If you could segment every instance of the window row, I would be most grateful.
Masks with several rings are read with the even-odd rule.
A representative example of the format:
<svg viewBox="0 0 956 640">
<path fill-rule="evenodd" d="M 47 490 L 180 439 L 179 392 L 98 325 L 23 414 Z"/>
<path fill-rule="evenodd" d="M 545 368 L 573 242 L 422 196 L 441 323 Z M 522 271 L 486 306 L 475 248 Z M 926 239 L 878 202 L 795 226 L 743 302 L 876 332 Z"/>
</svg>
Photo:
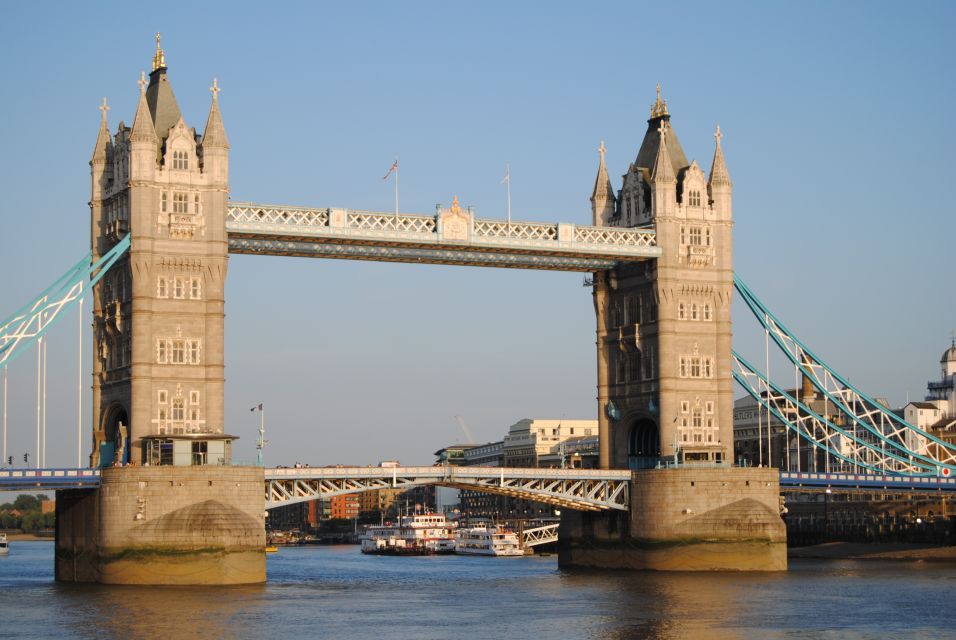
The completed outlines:
<svg viewBox="0 0 956 640">
<path fill-rule="evenodd" d="M 701 191 L 697 190 L 690 190 L 688 196 L 688 204 L 691 206 L 701 206 Z"/>
<path fill-rule="evenodd" d="M 197 339 L 157 338 L 156 354 L 157 364 L 200 364 L 201 360 L 201 340 Z"/>
<path fill-rule="evenodd" d="M 696 430 L 691 430 L 687 428 L 686 419 L 682 419 L 679 431 L 679 439 L 681 443 L 706 444 L 713 444 L 717 442 L 717 438 L 716 429 L 714 429 L 712 424 L 708 424 L 708 431 L 702 429 Z M 712 419 L 708 419 L 708 423 L 712 423 Z"/>
<path fill-rule="evenodd" d="M 192 213 L 197 214 L 201 213 L 201 198 L 199 193 L 192 194 L 192 206 L 190 209 L 190 194 L 176 191 L 172 192 L 162 191 L 160 195 L 160 211 L 163 213 L 174 213 L 183 214 Z"/>
<path fill-rule="evenodd" d="M 680 402 L 680 412 L 683 414 L 687 414 L 691 413 L 691 406 L 689 401 L 684 400 Z M 714 414 L 714 401 L 706 401 L 704 404 L 704 410 L 706 414 Z M 701 411 L 699 400 L 694 408 L 694 413 L 698 415 Z"/>
<path fill-rule="evenodd" d="M 618 353 L 616 361 L 615 376 L 614 382 L 620 384 L 631 382 L 638 382 L 642 380 L 650 380 L 656 377 L 656 354 L 653 346 L 649 345 L 644 349 L 643 355 L 640 351 L 629 353 Z"/>
<path fill-rule="evenodd" d="M 189 155 L 187 151 L 178 151 L 174 150 L 172 153 L 172 168 L 178 170 L 188 170 L 189 166 Z"/>
<path fill-rule="evenodd" d="M 158 403 L 164 405 L 169 403 L 169 397 L 168 390 L 158 390 L 157 395 Z M 193 390 L 189 392 L 189 405 L 198 405 L 200 400 L 200 392 L 197 390 Z M 180 400 L 182 399 L 178 396 L 173 401 Z"/>
<path fill-rule="evenodd" d="M 682 245 L 705 246 L 712 246 L 711 229 L 708 227 L 694 226 L 681 226 L 680 242 Z"/>
<path fill-rule="evenodd" d="M 685 356 L 681 355 L 679 359 L 679 377 L 684 378 L 713 378 L 713 359 L 709 357 L 697 356 Z"/>
<path fill-rule="evenodd" d="M 682 320 L 703 321 L 708 322 L 713 321 L 713 310 L 710 303 L 699 304 L 694 302 L 690 303 L 679 301 L 678 306 L 678 319 Z"/>
<path fill-rule="evenodd" d="M 623 300 L 614 305 L 611 310 L 613 326 L 626 326 L 636 324 L 657 322 L 657 306 L 656 301 L 651 294 L 638 293 L 624 296 Z"/>
<path fill-rule="evenodd" d="M 162 427 L 166 425 L 161 424 L 168 420 L 175 422 L 182 422 L 186 420 L 186 416 L 189 416 L 188 420 L 192 422 L 198 422 L 200 413 L 198 407 L 190 407 L 187 412 L 185 399 L 181 398 L 174 398 L 171 405 L 168 409 L 165 407 L 158 408 L 158 418 Z"/>
<path fill-rule="evenodd" d="M 188 299 L 198 300 L 202 298 L 201 283 L 201 278 L 197 276 L 187 277 L 172 277 L 160 276 L 157 281 L 157 297 L 161 298 Z"/>
</svg>

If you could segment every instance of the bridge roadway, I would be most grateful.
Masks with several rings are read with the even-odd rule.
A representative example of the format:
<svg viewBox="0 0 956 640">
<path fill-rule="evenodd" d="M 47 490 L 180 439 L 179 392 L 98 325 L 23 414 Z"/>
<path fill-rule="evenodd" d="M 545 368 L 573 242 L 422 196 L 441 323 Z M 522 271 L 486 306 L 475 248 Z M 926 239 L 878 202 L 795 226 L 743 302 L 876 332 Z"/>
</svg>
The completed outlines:
<svg viewBox="0 0 956 640">
<path fill-rule="evenodd" d="M 434 215 L 361 211 L 341 208 L 306 208 L 235 202 L 228 205 L 226 224 L 229 253 L 328 258 L 589 272 L 610 269 L 620 262 L 654 259 L 663 254 L 656 242 L 656 230 L 652 228 L 613 228 L 560 223 L 514 222 L 504 220 L 475 218 L 470 211 L 457 208 L 441 209 Z"/>
<path fill-rule="evenodd" d="M 627 470 L 560 469 L 431 466 L 427 467 L 334 467 L 265 469 L 264 500 L 267 509 L 289 504 L 374 489 L 407 488 L 428 483 L 468 490 L 482 491 L 537 501 L 577 510 L 627 510 L 629 502 L 628 490 L 631 472 Z M 780 473 L 780 491 L 829 489 L 836 491 L 874 490 L 917 494 L 956 492 L 956 478 L 866 474 L 789 472 Z M 100 469 L 68 468 L 32 469 L 0 469 L 0 491 L 38 491 L 75 488 L 94 488 L 100 485 Z"/>
</svg>

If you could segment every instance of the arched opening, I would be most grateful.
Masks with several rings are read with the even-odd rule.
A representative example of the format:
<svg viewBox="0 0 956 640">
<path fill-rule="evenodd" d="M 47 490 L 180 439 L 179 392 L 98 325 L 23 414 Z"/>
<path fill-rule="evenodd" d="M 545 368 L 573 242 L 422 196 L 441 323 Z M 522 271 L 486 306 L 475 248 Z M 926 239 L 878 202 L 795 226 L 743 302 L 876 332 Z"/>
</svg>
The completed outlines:
<svg viewBox="0 0 956 640">
<path fill-rule="evenodd" d="M 128 464 L 130 460 L 129 429 L 129 419 L 125 408 L 119 405 L 115 405 L 108 411 L 104 426 L 105 441 L 100 443 L 100 466 L 107 467 L 116 464 Z"/>
<path fill-rule="evenodd" d="M 653 420 L 645 418 L 637 421 L 632 425 L 629 436 L 629 468 L 634 469 L 654 468 L 658 463 L 661 455 L 659 430 L 657 425 Z"/>
</svg>

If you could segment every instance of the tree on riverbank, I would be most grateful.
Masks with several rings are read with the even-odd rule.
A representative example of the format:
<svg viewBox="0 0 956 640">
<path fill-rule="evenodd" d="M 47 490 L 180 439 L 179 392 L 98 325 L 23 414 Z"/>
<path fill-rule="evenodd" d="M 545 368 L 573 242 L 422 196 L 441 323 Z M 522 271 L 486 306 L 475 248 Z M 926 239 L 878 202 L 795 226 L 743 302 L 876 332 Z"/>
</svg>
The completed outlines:
<svg viewBox="0 0 956 640">
<path fill-rule="evenodd" d="M 21 494 L 13 502 L 0 505 L 0 528 L 8 530 L 20 530 L 25 533 L 35 533 L 40 530 L 53 528 L 55 524 L 55 513 L 51 511 L 46 513 L 42 513 L 42 503 L 49 501 L 48 496 L 41 494 L 37 496 Z"/>
</svg>

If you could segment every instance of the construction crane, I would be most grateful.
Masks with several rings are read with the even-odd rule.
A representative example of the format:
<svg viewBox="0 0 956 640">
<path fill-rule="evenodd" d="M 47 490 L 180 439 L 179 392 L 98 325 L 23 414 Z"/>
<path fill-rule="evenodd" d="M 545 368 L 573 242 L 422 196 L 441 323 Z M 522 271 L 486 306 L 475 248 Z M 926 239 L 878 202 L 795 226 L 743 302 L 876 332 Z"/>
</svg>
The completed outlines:
<svg viewBox="0 0 956 640">
<path fill-rule="evenodd" d="M 456 415 L 455 417 L 459 424 L 467 440 L 464 444 L 475 444 L 476 442 L 472 433 L 470 429 L 464 419 L 461 415 Z"/>
</svg>

